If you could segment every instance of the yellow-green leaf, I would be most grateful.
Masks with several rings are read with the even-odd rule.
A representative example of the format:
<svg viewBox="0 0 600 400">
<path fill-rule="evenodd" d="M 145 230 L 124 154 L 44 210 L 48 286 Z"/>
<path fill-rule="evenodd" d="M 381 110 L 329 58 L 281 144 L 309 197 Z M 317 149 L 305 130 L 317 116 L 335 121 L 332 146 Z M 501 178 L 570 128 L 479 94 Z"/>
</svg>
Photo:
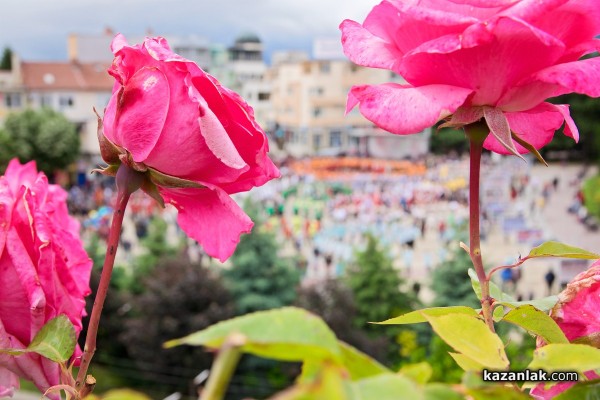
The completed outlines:
<svg viewBox="0 0 600 400">
<path fill-rule="evenodd" d="M 425 316 L 436 333 L 449 345 L 457 351 L 486 367 L 499 370 L 507 368 L 509 364 L 507 357 L 504 350 L 504 345 L 499 337 L 490 331 L 486 324 L 480 319 L 471 315 L 457 314 L 439 316 Z"/>
<path fill-rule="evenodd" d="M 224 321 L 180 339 L 172 340 L 164 344 L 167 348 L 185 344 L 195 346 L 204 346 L 215 349 L 219 348 L 231 333 L 239 333 L 245 336 L 246 342 L 240 349 L 245 352 L 268 358 L 289 361 L 295 361 L 333 359 L 341 361 L 342 355 L 338 341 L 334 334 L 320 318 L 305 310 L 293 307 L 287 307 L 279 309 L 257 312 Z"/>
<path fill-rule="evenodd" d="M 377 324 L 388 325 L 394 325 L 411 324 L 427 322 L 426 316 L 438 316 L 452 314 L 463 314 L 478 317 L 478 314 L 476 310 L 472 308 L 464 306 L 452 306 L 448 307 L 435 307 L 418 310 L 396 317 L 380 322 L 375 323 Z"/>
<path fill-rule="evenodd" d="M 484 368 L 482 364 L 468 357 L 463 354 L 449 352 L 450 355 L 455 361 L 459 366 L 459 367 L 465 371 L 475 371 L 479 372 Z"/>
<path fill-rule="evenodd" d="M 341 341 L 339 343 L 342 355 L 342 362 L 344 367 L 346 368 L 350 375 L 351 380 L 357 380 L 385 373 L 391 373 L 390 370 L 371 357 L 351 346 Z"/>
<path fill-rule="evenodd" d="M 455 391 L 448 385 L 438 383 L 427 384 L 424 390 L 425 400 L 464 400 L 464 396 L 463 396 Z"/>
<path fill-rule="evenodd" d="M 424 393 L 408 378 L 395 374 L 382 374 L 357 381 L 352 384 L 353 399 L 358 400 L 395 400 L 402 399 L 419 400 L 424 399 Z"/>
<path fill-rule="evenodd" d="M 547 314 L 530 305 L 525 305 L 515 308 L 510 311 L 503 317 L 503 321 L 509 322 L 519 326 L 531 333 L 540 336 L 548 343 L 569 343 L 564 333 L 552 318 Z"/>
<path fill-rule="evenodd" d="M 433 370 L 430 364 L 426 362 L 419 362 L 421 363 L 407 364 L 400 369 L 399 373 L 411 379 L 415 382 L 419 384 L 423 385 L 428 382 L 432 375 Z"/>
<path fill-rule="evenodd" d="M 593 260 L 600 259 L 600 255 L 583 249 L 558 242 L 552 241 L 543 243 L 539 246 L 532 249 L 527 257 L 529 258 L 546 257 L 559 257 L 564 258 L 587 259 Z"/>
<path fill-rule="evenodd" d="M 549 372 L 558 371 L 574 371 L 583 372 L 600 368 L 600 350 L 593 347 L 581 344 L 555 344 L 546 345 L 535 350 L 533 359 L 527 368 L 532 369 L 542 369 Z"/>
</svg>

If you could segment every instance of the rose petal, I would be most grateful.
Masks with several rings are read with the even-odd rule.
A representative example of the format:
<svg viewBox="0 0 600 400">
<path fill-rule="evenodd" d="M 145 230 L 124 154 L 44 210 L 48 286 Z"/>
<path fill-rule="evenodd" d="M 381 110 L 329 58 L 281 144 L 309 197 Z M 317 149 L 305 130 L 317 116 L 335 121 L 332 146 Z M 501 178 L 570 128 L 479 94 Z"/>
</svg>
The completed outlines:
<svg viewBox="0 0 600 400">
<path fill-rule="evenodd" d="M 237 148 L 233 149 L 230 145 L 228 150 L 223 146 L 228 140 L 229 127 L 232 123 L 230 118 L 216 120 L 210 100 L 198 93 L 192 74 L 205 75 L 198 67 L 188 72 L 189 63 L 172 62 L 167 65 L 163 64 L 162 68 L 168 73 L 171 82 L 170 89 L 171 104 L 162 134 L 146 160 L 146 164 L 165 174 L 189 180 L 206 182 L 219 185 L 234 181 L 249 168 L 240 157 Z M 201 122 L 207 127 L 217 130 L 220 123 L 221 127 L 219 131 L 201 133 Z M 204 135 L 211 141 L 210 148 Z M 210 109 L 206 106 L 207 102 L 211 105 Z M 216 145 L 220 139 L 221 145 Z"/>
<path fill-rule="evenodd" d="M 400 67 L 400 74 L 410 83 L 415 86 L 434 84 L 444 84 L 471 89 L 475 92 L 470 105 L 496 105 L 504 93 L 531 74 L 554 63 L 564 53 L 564 46 L 561 42 L 521 20 L 514 20 L 505 16 L 488 23 L 472 25 L 461 34 L 445 36 L 425 43 L 405 56 Z"/>
<path fill-rule="evenodd" d="M 154 147 L 161 134 L 169 108 L 169 83 L 164 73 L 155 68 L 146 67 L 139 70 L 126 84 L 121 91 L 112 96 L 117 98 L 109 106 L 116 107 L 116 110 L 108 109 L 106 110 L 115 114 L 114 131 L 106 132 L 107 138 L 116 144 L 128 150 L 132 155 L 135 162 L 143 162 Z"/>
<path fill-rule="evenodd" d="M 239 241 L 240 234 L 250 232 L 253 224 L 250 219 L 235 202 L 222 190 L 216 187 L 197 189 L 169 189 L 159 188 L 166 202 L 173 204 L 178 210 L 177 220 L 180 227 L 191 237 L 200 243 L 206 253 L 223 261 L 230 257 Z"/>
<path fill-rule="evenodd" d="M 567 92 L 574 92 L 584 94 L 593 97 L 600 97 L 600 57 L 588 59 L 551 66 L 537 73 L 532 79 L 547 83 L 559 85 L 567 90 Z"/>
<path fill-rule="evenodd" d="M 370 86 L 354 86 L 348 96 L 348 109 L 360 102 L 360 112 L 368 119 L 389 132 L 397 134 L 408 134 L 417 133 L 433 125 L 441 119 L 451 114 L 463 104 L 472 91 L 467 89 L 445 85 L 432 85 L 417 87 L 390 83 L 382 85 Z"/>
<path fill-rule="evenodd" d="M 552 139 L 555 131 L 560 128 L 564 120 L 564 115 L 551 104 L 547 103 L 542 104 L 530 110 L 523 112 L 504 112 L 505 116 L 511 131 L 516 133 L 519 137 L 533 145 L 537 150 L 549 143 Z M 490 135 L 483 144 L 485 148 L 500 154 L 511 154 L 494 136 Z M 513 142 L 516 150 L 519 154 L 524 154 L 529 151 L 518 144 Z"/>
<path fill-rule="evenodd" d="M 579 132 L 577 127 L 569 112 L 569 107 L 568 103 L 563 105 L 553 105 L 558 112 L 560 112 L 564 119 L 565 125 L 564 130 L 564 134 L 569 137 L 573 138 L 577 143 L 579 139 Z M 550 103 L 545 103 L 548 104 Z"/>
<path fill-rule="evenodd" d="M 397 63 L 402 55 L 394 45 L 385 41 L 379 37 L 375 36 L 356 22 L 349 20 L 344 20 L 340 26 L 342 33 L 342 43 L 344 54 L 354 63 L 362 66 L 394 70 Z"/>
</svg>

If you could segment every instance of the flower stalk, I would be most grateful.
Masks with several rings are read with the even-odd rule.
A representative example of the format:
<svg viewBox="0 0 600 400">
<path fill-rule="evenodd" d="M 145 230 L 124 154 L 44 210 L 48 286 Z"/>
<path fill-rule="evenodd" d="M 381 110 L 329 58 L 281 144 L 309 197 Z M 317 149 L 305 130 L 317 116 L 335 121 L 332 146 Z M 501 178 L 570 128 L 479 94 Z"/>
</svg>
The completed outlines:
<svg viewBox="0 0 600 400">
<path fill-rule="evenodd" d="M 107 242 L 107 249 L 101 275 L 88 326 L 85 344 L 75 385 L 75 388 L 81 399 L 91 393 L 95 385 L 95 379 L 87 373 L 91 360 L 96 350 L 96 341 L 100 318 L 104 303 L 106 299 L 113 269 L 126 207 L 131 194 L 139 188 L 140 188 L 143 181 L 143 175 L 122 164 L 119 168 L 116 176 L 117 190 L 117 198 Z"/>
<path fill-rule="evenodd" d="M 482 313 L 485 321 L 492 332 L 495 332 L 492 314 L 492 299 L 490 295 L 489 286 L 489 280 L 485 272 L 483 265 L 480 238 L 480 181 L 481 159 L 483 148 L 483 143 L 488 134 L 489 130 L 485 122 L 479 122 L 465 126 L 465 130 L 470 143 L 470 165 L 469 188 L 469 253 L 481 287 L 481 297 Z"/>
<path fill-rule="evenodd" d="M 244 335 L 234 333 L 228 336 L 218 353 L 213 366 L 206 386 L 201 394 L 200 400 L 223 400 L 228 386 L 242 353 L 240 347 L 244 345 L 246 339 Z"/>
</svg>

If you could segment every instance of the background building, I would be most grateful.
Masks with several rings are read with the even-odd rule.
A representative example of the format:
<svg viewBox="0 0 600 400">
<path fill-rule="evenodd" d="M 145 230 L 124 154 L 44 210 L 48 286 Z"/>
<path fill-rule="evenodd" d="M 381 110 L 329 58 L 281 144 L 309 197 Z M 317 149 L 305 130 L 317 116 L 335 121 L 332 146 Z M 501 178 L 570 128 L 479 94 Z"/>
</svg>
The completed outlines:
<svg viewBox="0 0 600 400">
<path fill-rule="evenodd" d="M 296 55 L 287 59 L 284 55 L 274 55 L 277 62 L 271 69 L 269 76 L 273 86 L 272 98 L 274 134 L 279 145 L 283 146 L 291 153 L 298 156 L 316 154 L 330 155 L 347 154 L 396 159 L 415 157 L 425 154 L 428 148 L 428 134 L 401 136 L 386 134 L 363 117 L 356 108 L 345 115 L 347 94 L 353 85 L 366 84 L 378 84 L 388 82 L 403 82 L 402 78 L 388 71 L 361 67 L 341 58 L 304 60 Z M 320 58 L 333 53 L 331 47 L 318 45 Z"/>
</svg>

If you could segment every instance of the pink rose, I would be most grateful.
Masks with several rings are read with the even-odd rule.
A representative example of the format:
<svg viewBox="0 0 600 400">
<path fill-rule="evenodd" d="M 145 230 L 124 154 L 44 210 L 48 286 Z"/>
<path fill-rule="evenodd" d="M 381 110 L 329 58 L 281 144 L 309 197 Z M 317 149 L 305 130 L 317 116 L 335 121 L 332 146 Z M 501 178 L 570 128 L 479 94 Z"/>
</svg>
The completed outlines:
<svg viewBox="0 0 600 400">
<path fill-rule="evenodd" d="M 117 35 L 111 44 L 115 57 L 109 72 L 116 80 L 112 97 L 105 111 L 103 123 L 105 137 L 121 150 L 120 159 L 139 171 L 150 171 L 153 182 L 166 202 L 173 204 L 178 210 L 178 223 L 183 230 L 202 245 L 207 253 L 222 260 L 227 259 L 234 251 L 240 235 L 251 230 L 252 222 L 228 195 L 249 190 L 279 176 L 279 172 L 267 155 L 268 145 L 266 136 L 254 119 L 252 108 L 238 95 L 223 86 L 193 63 L 172 52 L 164 38 L 147 38 L 142 45 L 129 46 L 122 35 Z M 172 178 L 179 178 L 193 183 L 197 188 L 176 188 L 155 177 L 157 172 Z"/>
<path fill-rule="evenodd" d="M 578 141 L 578 131 L 569 113 L 568 105 L 554 105 L 543 101 L 547 98 L 573 92 L 600 97 L 600 58 L 578 60 L 582 56 L 599 50 L 599 40 L 593 38 L 600 33 L 600 9 L 596 0 L 384 0 L 371 11 L 362 25 L 349 19 L 341 23 L 343 51 L 355 63 L 369 67 L 388 69 L 402 76 L 409 83 L 355 86 L 350 90 L 347 107 L 349 111 L 359 103 L 361 113 L 368 119 L 392 133 L 401 134 L 416 133 L 452 115 L 445 125 L 459 127 L 485 118 L 491 132 L 483 145 L 497 153 L 526 153 L 526 149 L 512 140 L 511 133 L 538 149 L 550 142 L 555 131 L 565 122 L 564 133 Z"/>
<path fill-rule="evenodd" d="M 25 348 L 44 324 L 49 320 L 61 314 L 66 315 L 74 325 L 77 333 L 82 330 L 81 318 L 86 314 L 84 297 L 90 293 L 89 282 L 92 262 L 87 255 L 79 238 L 79 223 L 68 215 L 66 203 L 67 193 L 57 185 L 49 185 L 44 173 L 38 173 L 34 162 L 22 165 L 15 159 L 10 162 L 4 176 L 0 177 L 0 348 Z M 59 365 L 38 355 L 32 353 L 15 357 L 0 353 L 0 397 L 11 395 L 14 388 L 19 388 L 18 377 L 33 381 L 40 390 L 44 391 L 49 387 L 60 383 L 60 370 Z"/>
<path fill-rule="evenodd" d="M 589 269 L 576 276 L 559 295 L 559 300 L 549 314 L 563 331 L 570 342 L 579 341 L 600 348 L 600 260 L 592 265 Z M 541 399 L 550 399 L 566 390 L 575 384 L 575 382 L 565 382 L 557 384 L 545 389 L 543 384 L 538 385 L 531 392 L 532 396 Z M 599 379 L 599 375 L 592 370 L 585 373 L 587 379 Z M 544 345 L 543 341 L 538 341 L 538 346 Z"/>
</svg>

